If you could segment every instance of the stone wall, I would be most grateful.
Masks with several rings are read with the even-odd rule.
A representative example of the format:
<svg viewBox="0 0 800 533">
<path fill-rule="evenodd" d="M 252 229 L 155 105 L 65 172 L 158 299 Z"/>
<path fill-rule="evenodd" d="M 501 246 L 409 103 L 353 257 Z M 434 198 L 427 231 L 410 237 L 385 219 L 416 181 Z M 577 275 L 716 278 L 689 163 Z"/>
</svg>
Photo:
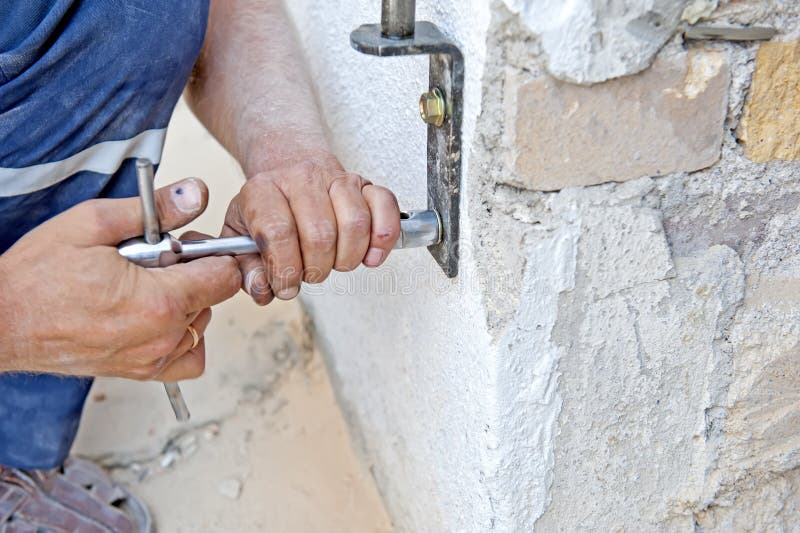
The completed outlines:
<svg viewBox="0 0 800 533">
<path fill-rule="evenodd" d="M 397 252 L 384 270 L 339 276 L 304 295 L 352 427 L 400 531 L 739 530 L 795 527 L 800 518 L 800 281 L 800 5 L 792 0 L 618 0 L 419 2 L 418 17 L 435 21 L 462 43 L 467 59 L 462 272 L 454 282 L 444 278 L 424 251 Z M 378 17 L 378 2 L 360 1 L 347 8 L 306 0 L 291 3 L 339 152 L 351 168 L 395 188 L 407 208 L 424 204 L 424 127 L 414 115 L 416 95 L 427 87 L 424 61 L 359 56 L 346 45 L 349 29 Z M 780 31 L 770 43 L 682 40 L 679 25 L 698 20 L 720 24 L 761 24 Z"/>
</svg>

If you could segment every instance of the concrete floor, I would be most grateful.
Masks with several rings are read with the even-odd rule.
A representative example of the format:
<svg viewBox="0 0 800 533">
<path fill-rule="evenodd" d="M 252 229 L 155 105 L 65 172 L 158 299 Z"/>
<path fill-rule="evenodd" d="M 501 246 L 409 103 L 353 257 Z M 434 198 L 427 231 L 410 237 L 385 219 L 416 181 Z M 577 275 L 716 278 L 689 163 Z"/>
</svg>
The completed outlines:
<svg viewBox="0 0 800 533">
<path fill-rule="evenodd" d="M 304 314 L 297 302 L 278 302 L 260 309 L 242 294 L 214 309 L 214 317 L 206 335 L 208 368 L 203 378 L 182 384 L 193 419 L 187 424 L 176 423 L 161 385 L 100 378 L 92 390 L 74 452 L 109 466 L 116 478 L 126 483 L 152 507 L 159 531 L 367 532 L 389 532 L 392 528 L 370 476 L 355 456 L 323 365 L 311 342 Z M 181 103 L 173 120 L 157 182 L 163 185 L 187 176 L 203 177 L 212 192 L 208 211 L 189 227 L 216 235 L 229 199 L 237 192 L 243 179 L 237 165 L 216 143 Z"/>
</svg>

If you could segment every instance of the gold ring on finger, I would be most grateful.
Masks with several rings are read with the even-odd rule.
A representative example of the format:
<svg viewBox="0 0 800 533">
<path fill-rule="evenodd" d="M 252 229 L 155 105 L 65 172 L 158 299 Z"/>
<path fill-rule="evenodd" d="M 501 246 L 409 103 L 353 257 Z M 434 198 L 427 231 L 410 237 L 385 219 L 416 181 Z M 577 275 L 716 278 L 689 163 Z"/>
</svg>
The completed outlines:
<svg viewBox="0 0 800 533">
<path fill-rule="evenodd" d="M 187 330 L 191 335 L 193 340 L 192 345 L 190 349 L 192 349 L 196 348 L 199 343 L 200 337 L 197 331 L 193 325 L 189 325 L 187 326 Z"/>
</svg>

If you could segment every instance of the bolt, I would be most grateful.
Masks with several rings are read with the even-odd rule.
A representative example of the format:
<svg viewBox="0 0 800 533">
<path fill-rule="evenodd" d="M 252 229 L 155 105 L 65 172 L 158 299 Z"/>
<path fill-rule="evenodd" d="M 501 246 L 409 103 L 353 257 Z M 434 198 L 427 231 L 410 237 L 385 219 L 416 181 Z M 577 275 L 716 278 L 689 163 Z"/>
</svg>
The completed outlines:
<svg viewBox="0 0 800 533">
<path fill-rule="evenodd" d="M 439 88 L 435 88 L 431 91 L 422 94 L 419 102 L 420 116 L 425 123 L 440 127 L 444 123 L 446 112 L 444 98 Z"/>
</svg>

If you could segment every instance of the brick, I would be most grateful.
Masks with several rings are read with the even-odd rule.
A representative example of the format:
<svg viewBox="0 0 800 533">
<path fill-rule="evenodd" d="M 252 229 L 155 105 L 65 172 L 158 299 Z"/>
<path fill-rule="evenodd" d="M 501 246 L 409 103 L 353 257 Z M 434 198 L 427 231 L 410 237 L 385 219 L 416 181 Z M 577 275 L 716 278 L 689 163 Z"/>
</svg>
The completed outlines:
<svg viewBox="0 0 800 533">
<path fill-rule="evenodd" d="M 754 74 L 737 134 L 740 142 L 744 147 L 746 157 L 757 162 L 764 162 L 772 160 L 793 160 L 800 159 L 800 41 L 793 42 L 768 42 L 761 45 L 758 52 Z"/>
<path fill-rule="evenodd" d="M 557 190 L 565 187 L 590 185 L 706 168 L 718 160 L 720 154 L 730 75 L 724 56 L 718 52 L 691 52 L 657 60 L 651 68 L 639 74 L 587 87 L 575 85 L 544 77 L 520 84 L 517 91 L 515 112 L 516 176 L 511 181 L 518 185 L 538 190 Z"/>
</svg>

